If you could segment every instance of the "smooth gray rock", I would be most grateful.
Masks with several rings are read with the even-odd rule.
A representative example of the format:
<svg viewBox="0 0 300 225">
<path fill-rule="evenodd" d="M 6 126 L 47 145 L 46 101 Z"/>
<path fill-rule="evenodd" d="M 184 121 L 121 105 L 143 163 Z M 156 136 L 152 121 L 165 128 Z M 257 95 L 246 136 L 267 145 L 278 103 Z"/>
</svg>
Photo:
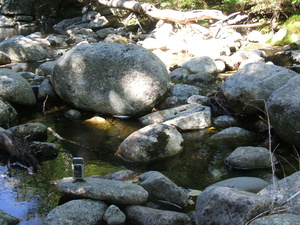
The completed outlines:
<svg viewBox="0 0 300 225">
<path fill-rule="evenodd" d="M 221 181 L 213 184 L 210 186 L 214 186 L 227 187 L 232 188 L 244 191 L 252 192 L 253 193 L 257 193 L 270 184 L 260 178 L 252 177 L 234 177 L 236 178 L 232 178 L 224 180 Z"/>
<path fill-rule="evenodd" d="M 17 24 L 17 22 L 16 21 L 6 17 L 4 15 L 0 15 L 0 27 L 3 28 L 11 28 L 16 26 Z"/>
<path fill-rule="evenodd" d="M 253 143 L 256 139 L 257 138 L 255 133 L 251 132 L 239 127 L 229 127 L 211 136 L 210 139 L 212 141 L 211 144 L 220 145 L 226 145 L 232 147 L 236 147 L 253 144 Z"/>
<path fill-rule="evenodd" d="M 151 162 L 168 158 L 177 155 L 183 151 L 183 138 L 181 134 L 173 127 L 168 125 L 162 124 L 152 124 L 154 125 L 149 125 L 133 133 L 124 140 L 119 147 L 116 155 L 127 161 L 145 163 Z"/>
<path fill-rule="evenodd" d="M 27 141 L 38 141 L 45 140 L 47 137 L 47 128 L 44 124 L 40 123 L 26 123 L 28 124 L 23 124 L 12 127 L 8 129 L 11 132 L 15 135 L 20 137 L 23 138 L 27 137 L 26 138 Z"/>
<path fill-rule="evenodd" d="M 275 214 L 267 216 L 264 216 L 256 219 L 248 225 L 293 225 L 300 224 L 300 216 L 298 215 L 287 213 L 282 213 L 278 214 Z"/>
<path fill-rule="evenodd" d="M 81 114 L 78 110 L 72 109 L 68 110 L 66 113 L 65 111 L 65 115 L 64 113 L 65 117 L 72 119 L 79 119 L 81 118 Z"/>
<path fill-rule="evenodd" d="M 169 88 L 169 76 L 166 67 L 158 57 L 148 50 L 140 46 L 134 45 L 115 43 L 93 43 L 91 44 L 81 44 L 74 47 L 59 59 L 54 68 L 53 74 L 51 77 L 51 82 L 57 94 L 65 101 L 79 108 L 114 115 L 134 115 L 143 114 L 151 111 L 154 106 L 161 102 Z"/>
<path fill-rule="evenodd" d="M 41 84 L 38 90 L 38 97 L 37 95 L 38 100 L 42 101 L 43 103 L 44 101 L 49 102 L 58 101 L 59 99 L 58 95 L 56 94 L 51 84 L 49 79 L 44 79 Z"/>
<path fill-rule="evenodd" d="M 18 218 L 14 217 L 0 209 L 0 224 L 3 225 L 16 225 L 20 223 L 20 220 Z"/>
<path fill-rule="evenodd" d="M 35 95 L 28 81 L 18 74 L 18 73 L 11 70 L 9 69 L 4 68 L 0 69 L 0 97 L 2 97 L 7 100 L 13 103 L 15 103 L 23 105 L 35 105 L 37 102 Z"/>
<path fill-rule="evenodd" d="M 119 225 L 124 223 L 126 219 L 126 215 L 116 206 L 114 205 L 110 205 L 106 211 L 103 216 L 103 220 L 105 220 L 108 225 Z"/>
<path fill-rule="evenodd" d="M 272 93 L 268 100 L 267 105 L 268 110 L 272 127 L 274 128 L 279 137 L 288 143 L 295 146 L 299 148 L 300 146 L 300 133 L 299 135 L 300 127 L 300 106 L 299 101 L 300 97 L 299 92 L 300 94 L 300 75 L 293 78 L 289 81 L 283 86 Z"/>
<path fill-rule="evenodd" d="M 141 181 L 140 185 L 146 189 L 148 191 L 150 200 L 158 201 L 161 200 L 178 205 L 178 206 L 183 207 L 187 206 L 188 202 L 188 194 L 183 188 L 179 187 L 173 182 L 161 173 L 156 171 L 150 171 L 140 175 L 140 181 Z"/>
<path fill-rule="evenodd" d="M 239 123 L 237 119 L 237 118 L 234 117 L 229 115 L 221 115 L 223 116 L 219 116 L 213 119 L 213 124 L 214 122 L 215 126 L 222 128 L 226 128 L 230 127 L 237 126 Z"/>
<path fill-rule="evenodd" d="M 281 67 L 273 65 L 269 65 L 264 63 L 249 63 L 242 68 L 236 73 L 225 81 L 222 86 L 223 92 L 227 100 L 229 105 L 236 111 L 240 113 L 251 114 L 259 113 L 265 109 L 265 103 L 273 92 L 285 84 L 293 77 L 297 75 L 297 73 L 291 70 Z"/>
<path fill-rule="evenodd" d="M 211 125 L 211 115 L 210 108 L 199 104 L 186 104 L 180 106 L 151 113 L 139 118 L 139 121 L 144 125 L 148 125 L 156 123 L 163 123 L 169 121 L 171 121 L 167 123 L 173 124 L 179 128 L 185 130 L 193 129 L 200 129 Z M 193 115 L 199 115 L 200 120 L 197 119 L 197 121 L 193 120 Z M 185 119 L 187 118 L 192 117 L 189 124 Z"/>
<path fill-rule="evenodd" d="M 46 58 L 48 55 L 47 51 L 41 43 L 32 39 L 25 37 L 21 35 L 17 35 L 5 40 L 1 42 L 0 43 L 0 51 L 2 51 L 9 55 L 12 61 L 19 62 L 35 62 Z"/>
<path fill-rule="evenodd" d="M 98 178 L 86 177 L 84 182 L 73 182 L 73 178 L 65 178 L 59 181 L 56 186 L 59 191 L 64 194 L 72 196 L 88 198 L 98 200 L 106 201 L 110 203 L 117 204 L 129 204 L 127 205 L 136 204 L 143 204 L 147 201 L 148 197 L 148 192 L 142 187 L 138 185 L 127 182 Z"/>
<path fill-rule="evenodd" d="M 228 225 L 237 225 L 244 224 L 255 216 L 269 209 L 269 207 L 273 199 L 268 197 L 258 195 L 250 192 L 243 191 L 231 188 L 214 186 L 207 188 L 198 196 L 196 201 L 195 216 L 195 223 L 198 225 L 213 225 L 217 224 Z"/>
<path fill-rule="evenodd" d="M 0 126 L 7 128 L 8 128 L 17 124 L 18 120 L 18 114 L 16 110 L 8 103 L 3 101 L 0 98 Z"/>
<path fill-rule="evenodd" d="M 291 213 L 295 214 L 300 215 L 300 203 L 299 205 L 300 199 L 300 171 L 298 171 L 291 175 L 280 180 L 275 183 L 275 191 L 274 189 L 274 185 L 272 184 L 260 191 L 258 194 L 262 196 L 266 196 L 271 198 L 276 197 L 276 202 L 275 206 L 282 204 L 286 202 L 284 206 L 286 214 L 287 213 Z"/>
<path fill-rule="evenodd" d="M 183 84 L 175 84 L 170 87 L 170 90 L 168 94 L 168 98 L 167 97 L 166 102 L 169 97 L 170 98 L 176 98 L 176 105 L 179 105 L 186 104 L 189 97 L 193 95 L 198 95 L 199 93 L 199 88 L 195 86 L 191 85 Z"/>
<path fill-rule="evenodd" d="M 37 75 L 47 76 L 48 75 L 52 75 L 54 67 L 56 63 L 56 59 L 55 61 L 48 61 L 41 64 L 36 70 Z"/>
<path fill-rule="evenodd" d="M 73 200 L 59 206 L 50 211 L 45 220 L 43 224 L 48 225 L 83 225 L 81 224 L 90 225 L 95 225 L 102 221 L 103 214 L 104 214 L 108 206 L 104 202 L 84 199 L 78 200 Z"/>
<path fill-rule="evenodd" d="M 167 225 L 165 224 L 172 225 L 188 225 L 190 221 L 190 218 L 186 214 L 178 212 L 163 210 L 155 209 L 143 206 L 128 206 L 126 209 L 126 213 L 128 220 L 134 223 L 134 224 L 145 225 L 155 224 L 156 225 Z"/>
<path fill-rule="evenodd" d="M 268 150 L 267 148 L 261 147 L 246 146 L 242 146 L 235 149 L 226 159 L 227 164 L 231 167 L 239 169 L 249 169 L 266 168 L 270 167 L 272 163 L 276 163 L 278 161 L 277 160 L 273 153 Z M 271 159 L 270 154 L 272 154 L 272 162 Z"/>
</svg>

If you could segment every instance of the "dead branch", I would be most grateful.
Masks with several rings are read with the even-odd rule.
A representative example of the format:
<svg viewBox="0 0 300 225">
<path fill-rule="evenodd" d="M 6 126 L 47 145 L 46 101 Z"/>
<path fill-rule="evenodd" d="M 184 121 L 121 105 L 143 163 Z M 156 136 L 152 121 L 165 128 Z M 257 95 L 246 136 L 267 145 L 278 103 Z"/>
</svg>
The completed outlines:
<svg viewBox="0 0 300 225">
<path fill-rule="evenodd" d="M 10 156 L 14 158 L 18 161 L 26 166 L 32 167 L 35 169 L 33 170 L 38 170 L 39 166 L 36 158 L 29 152 L 28 151 L 28 143 L 25 139 L 23 140 L 19 138 L 15 135 L 10 132 L 6 131 L 1 131 L 0 134 L 0 148 L 7 152 Z"/>
<path fill-rule="evenodd" d="M 187 12 L 183 12 L 174 10 L 166 9 L 161 10 L 148 3 L 144 3 L 135 1 L 117 0 L 98 0 L 99 3 L 108 7 L 113 8 L 119 8 L 129 10 L 139 14 L 143 14 L 158 20 L 162 20 L 167 21 L 174 22 L 182 24 L 186 24 L 200 20 L 212 20 L 210 19 L 219 20 L 223 19 L 226 17 L 221 11 L 217 10 L 209 10 L 203 9 L 195 10 Z"/>
</svg>

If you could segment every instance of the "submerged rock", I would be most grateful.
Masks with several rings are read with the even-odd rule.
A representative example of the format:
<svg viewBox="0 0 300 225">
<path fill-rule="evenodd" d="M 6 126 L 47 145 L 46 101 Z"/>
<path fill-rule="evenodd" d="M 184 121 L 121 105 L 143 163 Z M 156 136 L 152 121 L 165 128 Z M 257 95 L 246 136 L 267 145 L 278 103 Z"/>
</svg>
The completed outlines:
<svg viewBox="0 0 300 225">
<path fill-rule="evenodd" d="M 162 100 L 169 88 L 169 77 L 167 69 L 160 59 L 148 50 L 136 45 L 113 43 L 94 43 L 90 44 L 81 44 L 74 47 L 59 59 L 56 64 L 51 78 L 51 82 L 57 94 L 65 101 L 72 104 L 76 107 L 92 111 L 113 115 L 127 115 L 131 116 L 140 115 L 151 111 L 154 106 Z"/>
<path fill-rule="evenodd" d="M 43 224 L 48 225 L 83 225 L 81 224 L 90 225 L 95 225 L 102 221 L 102 217 L 106 210 L 107 206 L 104 202 L 92 200 L 82 199 L 80 200 L 73 200 L 59 206 L 50 211 L 45 220 Z"/>
<path fill-rule="evenodd" d="M 154 124 L 145 127 L 133 133 L 124 140 L 119 147 L 116 155 L 127 161 L 134 162 L 143 162 L 147 163 L 164 159 L 177 155 L 183 151 L 183 139 L 181 134 L 173 127 L 168 125 L 162 124 Z"/>
<path fill-rule="evenodd" d="M 72 182 L 75 181 L 71 178 L 65 178 L 59 181 L 56 186 L 58 190 L 62 193 L 70 196 L 81 197 L 99 200 L 105 201 L 110 203 L 119 204 L 125 204 L 129 205 L 134 204 L 143 204 L 147 201 L 148 197 L 148 192 L 142 187 L 138 185 L 126 182 L 98 178 L 86 177 L 84 182 Z"/>
<path fill-rule="evenodd" d="M 197 198 L 195 212 L 195 224 L 200 225 L 204 224 L 207 225 L 220 224 L 225 225 L 240 224 L 244 224 L 255 216 L 269 209 L 270 204 L 272 203 L 272 198 L 267 197 L 248 192 L 226 187 L 222 187 L 214 186 L 205 189 Z"/>
<path fill-rule="evenodd" d="M 190 221 L 189 217 L 186 214 L 178 212 L 163 210 L 155 209 L 143 206 L 129 206 L 126 208 L 126 212 L 128 220 L 135 224 L 146 225 L 152 224 L 159 225 L 167 225 L 165 224 L 172 225 L 188 225 Z"/>
<path fill-rule="evenodd" d="M 160 172 L 154 171 L 150 171 L 140 175 L 140 181 L 141 181 L 140 185 L 143 187 L 148 191 L 149 195 L 149 199 L 155 201 L 160 201 L 160 200 L 175 204 L 179 206 L 179 207 L 183 207 L 187 206 L 188 200 L 188 195 L 186 191 L 184 189 L 179 187 L 174 183 L 162 174 Z"/>
<path fill-rule="evenodd" d="M 18 218 L 14 217 L 0 209 L 0 224 L 5 225 L 16 225 L 20 223 L 20 220 Z"/>
</svg>

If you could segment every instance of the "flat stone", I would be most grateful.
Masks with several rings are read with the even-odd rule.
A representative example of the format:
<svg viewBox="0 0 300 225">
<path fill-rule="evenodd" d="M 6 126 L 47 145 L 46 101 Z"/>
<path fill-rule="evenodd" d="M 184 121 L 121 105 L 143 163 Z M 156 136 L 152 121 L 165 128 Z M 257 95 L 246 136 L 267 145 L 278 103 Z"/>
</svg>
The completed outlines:
<svg viewBox="0 0 300 225">
<path fill-rule="evenodd" d="M 78 197 L 82 197 L 99 200 L 106 201 L 110 203 L 119 204 L 126 204 L 130 205 L 139 204 L 143 204 L 147 201 L 148 197 L 148 192 L 142 187 L 138 185 L 126 182 L 98 178 L 86 177 L 84 182 L 72 182 L 75 181 L 71 178 L 65 178 L 59 181 L 56 186 L 59 191 L 64 194 Z"/>
</svg>

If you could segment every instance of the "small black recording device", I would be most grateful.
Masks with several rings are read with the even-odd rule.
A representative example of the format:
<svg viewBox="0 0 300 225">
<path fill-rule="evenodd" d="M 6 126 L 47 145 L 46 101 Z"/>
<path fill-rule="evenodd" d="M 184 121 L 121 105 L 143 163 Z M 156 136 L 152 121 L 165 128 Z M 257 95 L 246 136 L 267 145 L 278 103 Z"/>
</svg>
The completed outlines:
<svg viewBox="0 0 300 225">
<path fill-rule="evenodd" d="M 73 160 L 73 166 L 72 164 L 73 172 L 73 177 L 74 181 L 84 181 L 84 159 L 81 157 L 74 157 Z"/>
</svg>

